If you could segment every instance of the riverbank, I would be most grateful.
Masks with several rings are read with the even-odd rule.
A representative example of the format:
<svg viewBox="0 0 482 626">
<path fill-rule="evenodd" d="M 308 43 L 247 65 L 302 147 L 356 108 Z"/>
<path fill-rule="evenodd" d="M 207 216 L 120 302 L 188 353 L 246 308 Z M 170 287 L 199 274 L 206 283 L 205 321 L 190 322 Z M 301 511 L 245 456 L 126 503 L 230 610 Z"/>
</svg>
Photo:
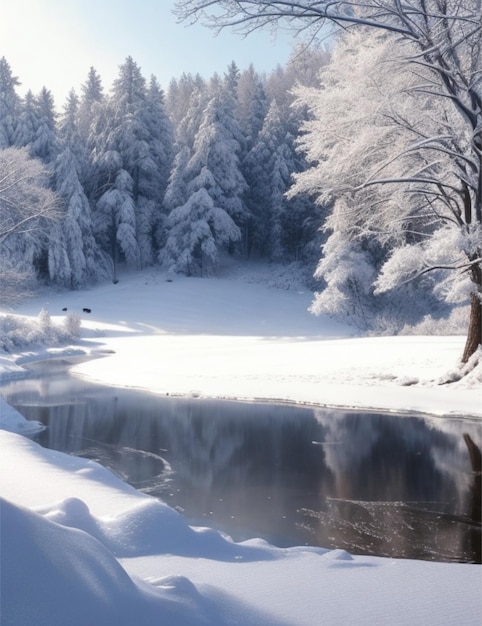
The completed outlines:
<svg viewBox="0 0 482 626">
<path fill-rule="evenodd" d="M 75 374 L 103 384 L 146 389 L 161 394 L 300 403 L 322 406 L 360 408 L 398 412 L 418 412 L 437 415 L 482 416 L 482 364 L 457 381 L 459 360 L 464 344 L 464 336 L 413 336 L 356 337 L 352 328 L 325 317 L 318 318 L 308 312 L 312 294 L 301 285 L 271 275 L 268 267 L 254 265 L 250 270 L 236 271 L 224 277 L 209 279 L 174 277 L 155 271 L 127 276 L 117 285 L 107 284 L 80 292 L 46 293 L 20 307 L 19 313 L 34 316 L 44 307 L 59 324 L 72 310 L 82 317 L 81 345 L 75 347 L 92 356 L 100 354 L 105 358 L 83 362 L 72 369 Z M 84 313 L 87 304 L 92 313 Z"/>
</svg>

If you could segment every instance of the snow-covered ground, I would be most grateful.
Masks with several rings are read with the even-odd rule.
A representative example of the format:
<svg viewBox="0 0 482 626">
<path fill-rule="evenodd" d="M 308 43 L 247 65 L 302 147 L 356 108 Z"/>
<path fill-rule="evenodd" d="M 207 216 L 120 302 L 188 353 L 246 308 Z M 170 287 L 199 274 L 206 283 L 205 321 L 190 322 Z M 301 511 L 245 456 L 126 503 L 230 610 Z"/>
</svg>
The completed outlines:
<svg viewBox="0 0 482 626">
<path fill-rule="evenodd" d="M 134 490 L 95 463 L 47 450 L 18 433 L 28 431 L 24 419 L 3 403 L 0 416 L 0 494 L 4 500 L 1 507 L 1 585 L 2 625 L 169 624 L 244 624 L 292 626 L 327 624 L 480 624 L 482 610 L 480 598 L 481 566 L 437 563 L 349 555 L 344 551 L 305 547 L 278 549 L 256 539 L 238 544 L 212 530 L 189 527 L 176 511 L 155 499 Z M 118 283 L 77 292 L 47 293 L 25 303 L 16 313 L 36 317 L 42 307 L 61 321 L 64 308 L 82 315 L 82 340 L 77 346 L 53 350 L 38 349 L 0 358 L 1 378 L 22 375 L 21 363 L 48 354 L 73 354 L 80 351 L 102 357 L 75 366 L 77 375 L 108 384 L 144 388 L 161 394 L 275 400 L 317 404 L 482 417 L 482 375 L 480 366 L 458 382 L 440 385 L 456 366 L 464 345 L 464 337 L 354 337 L 352 328 L 307 313 L 312 295 L 292 278 L 255 265 L 250 268 L 232 266 L 221 278 L 192 279 L 151 271 L 126 276 Z"/>
</svg>

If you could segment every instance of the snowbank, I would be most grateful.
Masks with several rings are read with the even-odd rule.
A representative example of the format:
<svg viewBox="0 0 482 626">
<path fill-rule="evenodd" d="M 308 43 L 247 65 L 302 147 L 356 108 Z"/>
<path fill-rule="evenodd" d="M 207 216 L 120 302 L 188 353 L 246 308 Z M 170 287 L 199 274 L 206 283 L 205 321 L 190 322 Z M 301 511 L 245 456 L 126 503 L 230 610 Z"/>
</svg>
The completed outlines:
<svg viewBox="0 0 482 626">
<path fill-rule="evenodd" d="M 2 583 L 1 587 L 2 623 L 6 626 L 44 625 L 55 626 L 95 624 L 99 626 L 164 623 L 182 626 L 208 624 L 212 626 L 232 624 L 312 626 L 319 624 L 451 624 L 478 625 L 480 621 L 480 565 L 446 564 L 354 556 L 343 551 L 306 548 L 277 549 L 258 539 L 237 544 L 214 530 L 189 527 L 178 513 L 163 503 L 133 490 L 96 463 L 47 450 L 16 434 L 0 431 L 0 490 L 5 499 L 1 504 Z M 17 468 L 12 481 L 12 467 Z"/>
</svg>

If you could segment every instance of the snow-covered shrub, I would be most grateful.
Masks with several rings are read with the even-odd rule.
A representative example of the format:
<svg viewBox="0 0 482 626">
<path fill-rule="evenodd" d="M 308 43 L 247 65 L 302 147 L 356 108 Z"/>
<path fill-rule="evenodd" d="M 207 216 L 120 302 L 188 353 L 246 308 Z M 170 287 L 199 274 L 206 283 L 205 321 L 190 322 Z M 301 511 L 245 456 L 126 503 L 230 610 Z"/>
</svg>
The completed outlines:
<svg viewBox="0 0 482 626">
<path fill-rule="evenodd" d="M 448 317 L 438 319 L 430 315 L 426 315 L 419 323 L 412 325 L 407 324 L 400 330 L 399 334 L 404 335 L 465 335 L 467 331 L 468 320 L 469 316 L 469 307 L 465 306 L 454 308 Z"/>
<path fill-rule="evenodd" d="M 18 348 L 22 348 L 30 344 L 40 343 L 42 334 L 38 320 L 32 320 L 10 315 L 0 316 L 0 347 L 2 351 L 11 352 Z"/>
<path fill-rule="evenodd" d="M 50 335 L 52 328 L 52 321 L 49 313 L 47 309 L 42 308 L 38 316 L 40 329 L 45 335 Z"/>
<path fill-rule="evenodd" d="M 72 337 L 79 337 L 80 335 L 81 323 L 81 319 L 80 315 L 74 312 L 69 312 L 64 321 L 64 328 L 68 335 Z"/>
<path fill-rule="evenodd" d="M 15 315 L 0 315 L 0 351 L 11 352 L 31 346 L 37 346 L 41 345 L 46 347 L 65 344 L 71 341 L 80 335 L 80 318 L 74 313 L 64 320 L 64 324 L 55 324 L 52 320 L 49 313 L 46 309 L 42 309 L 37 319 L 20 317 Z"/>
</svg>

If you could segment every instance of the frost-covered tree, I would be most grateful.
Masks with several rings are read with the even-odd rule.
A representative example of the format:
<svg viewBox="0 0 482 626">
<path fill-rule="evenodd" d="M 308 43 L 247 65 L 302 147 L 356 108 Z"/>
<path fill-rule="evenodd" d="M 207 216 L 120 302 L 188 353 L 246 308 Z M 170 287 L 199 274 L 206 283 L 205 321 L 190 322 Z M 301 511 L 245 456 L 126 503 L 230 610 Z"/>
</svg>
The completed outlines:
<svg viewBox="0 0 482 626">
<path fill-rule="evenodd" d="M 174 159 L 164 199 L 164 207 L 169 211 L 184 204 L 187 200 L 189 194 L 188 189 L 189 175 L 187 167 L 193 152 L 195 138 L 200 126 L 204 110 L 208 100 L 207 88 L 203 81 L 201 86 L 196 86 L 194 80 L 189 80 L 189 76 L 184 75 L 183 80 L 176 89 L 175 94 L 182 93 L 190 93 L 185 104 L 179 108 L 184 111 L 183 117 L 176 117 L 179 121 L 174 130 L 175 136 Z M 175 101 L 171 83 L 170 94 L 171 104 L 170 108 L 174 105 Z"/>
<path fill-rule="evenodd" d="M 94 207 L 102 184 L 98 177 L 100 172 L 95 165 L 99 160 L 105 145 L 104 137 L 104 130 L 110 118 L 109 112 L 105 102 L 105 98 L 101 79 L 96 70 L 91 66 L 85 83 L 81 87 L 81 95 L 79 99 L 77 114 L 77 130 L 80 140 L 78 149 L 85 152 L 85 158 L 81 157 L 84 167 L 79 173 L 79 178 L 85 193 L 92 207 Z"/>
<path fill-rule="evenodd" d="M 315 166 L 299 176 L 296 190 L 316 192 L 320 202 L 335 201 L 333 211 L 326 223 L 338 243 L 340 234 L 366 250 L 369 240 L 379 241 L 379 256 L 372 257 L 374 276 L 371 292 L 382 292 L 417 278 L 423 278 L 422 287 L 427 293 L 427 303 L 433 292 L 448 302 L 463 301 L 471 292 L 470 268 L 474 268 L 481 242 L 475 211 L 467 211 L 470 194 L 466 184 L 470 181 L 470 142 L 464 134 L 465 121 L 448 99 L 437 98 L 438 81 L 431 68 L 405 62 L 412 44 L 400 41 L 393 34 L 376 31 L 363 32 L 358 30 L 345 35 L 335 51 L 332 65 L 322 72 L 323 86 L 321 90 L 300 90 L 301 102 L 313 112 L 313 120 L 307 123 L 303 146 Z M 359 299 L 360 282 L 346 273 L 346 286 L 351 285 L 353 298 Z M 335 294 L 330 276 L 328 292 L 318 297 L 318 310 L 326 309 L 328 293 Z M 325 255 L 339 252 L 339 245 L 325 247 Z M 318 276 L 330 265 L 322 260 Z"/>
<path fill-rule="evenodd" d="M 13 139 L 15 147 L 22 148 L 31 145 L 34 140 L 38 124 L 37 106 L 36 99 L 32 91 L 28 90 L 20 104 L 18 117 Z"/>
<path fill-rule="evenodd" d="M 190 159 L 191 153 L 190 149 L 186 146 L 182 146 L 175 158 L 173 164 L 166 192 L 164 197 L 163 204 L 165 208 L 168 212 L 173 209 L 184 204 L 187 200 L 188 196 L 187 187 L 187 165 Z"/>
<path fill-rule="evenodd" d="M 235 113 L 243 135 L 247 152 L 252 148 L 263 125 L 269 106 L 263 82 L 255 70 L 253 65 L 250 65 L 247 70 L 241 73 L 238 83 L 237 92 L 238 94 Z"/>
<path fill-rule="evenodd" d="M 482 6 L 479 0 L 414 0 L 408 4 L 394 0 L 357 0 L 354 4 L 341 0 L 300 1 L 236 0 L 178 0 L 176 7 L 181 18 L 194 20 L 200 18 L 217 29 L 231 25 L 247 32 L 265 26 L 289 25 L 315 38 L 326 25 L 349 25 L 392 34 L 393 47 L 389 52 L 387 61 L 397 55 L 399 63 L 393 76 L 409 73 L 414 81 L 402 91 L 404 97 L 394 112 L 394 124 L 405 137 L 411 136 L 398 150 L 391 146 L 389 159 L 376 153 L 380 143 L 371 141 L 365 160 L 371 159 L 365 178 L 352 187 L 351 192 L 369 195 L 373 186 L 390 188 L 404 200 L 398 204 L 402 210 L 407 204 L 413 213 L 419 207 L 418 216 L 426 215 L 422 235 L 423 241 L 407 242 L 411 250 L 398 251 L 379 279 L 379 290 L 427 273 L 442 272 L 446 269 L 469 278 L 471 313 L 467 341 L 462 360 L 466 362 L 482 343 L 482 95 L 481 54 Z M 303 187 L 319 193 L 323 184 L 315 166 L 304 178 Z M 305 144 L 322 172 L 326 157 L 323 148 Z M 417 115 L 406 118 L 399 106 L 407 100 L 418 105 Z M 365 215 L 371 214 L 384 205 L 363 204 Z M 397 219 L 407 224 L 408 215 L 405 210 Z M 386 156 L 388 146 L 382 142 L 381 149 Z M 420 231 L 418 219 L 417 237 Z"/>
<path fill-rule="evenodd" d="M 328 62 L 330 54 L 323 46 L 312 43 L 308 48 L 306 44 L 301 43 L 294 48 L 286 65 L 279 65 L 266 77 L 265 90 L 269 101 L 276 100 L 283 117 L 292 121 L 293 126 L 291 132 L 296 132 L 299 113 L 293 114 L 292 105 L 295 99 L 292 89 L 300 85 L 308 87 L 319 86 L 318 74 L 322 66 Z"/>
<path fill-rule="evenodd" d="M 136 235 L 136 223 L 135 208 L 132 195 L 134 182 L 128 172 L 119 167 L 119 163 L 116 159 L 116 153 L 112 152 L 107 157 L 112 159 L 113 169 L 116 173 L 114 183 L 98 200 L 94 217 L 94 226 L 97 237 L 103 245 L 103 250 L 110 251 L 113 269 L 112 280 L 117 282 L 117 270 L 119 261 L 125 261 L 129 267 L 140 268 L 140 252 Z"/>
<path fill-rule="evenodd" d="M 64 216 L 60 227 L 62 232 L 53 231 L 49 248 L 49 271 L 51 279 L 56 282 L 75 289 L 83 285 L 94 282 L 98 278 L 106 275 L 106 261 L 95 240 L 90 205 L 82 185 L 81 180 L 87 169 L 85 144 L 80 134 L 78 120 L 79 101 L 75 93 L 71 92 L 66 103 L 59 125 L 59 145 L 60 151 L 55 163 L 55 187 L 64 204 Z"/>
<path fill-rule="evenodd" d="M 101 78 L 95 69 L 92 66 L 89 71 L 87 79 L 81 87 L 81 96 L 78 109 L 78 124 L 79 132 L 85 142 L 88 142 L 92 127 L 96 114 L 96 108 L 104 100 L 104 93 Z"/>
<path fill-rule="evenodd" d="M 172 165 L 174 146 L 173 127 L 167 115 L 164 94 L 156 78 L 151 76 L 147 91 L 146 124 L 150 132 L 150 149 L 153 159 L 157 165 L 158 170 L 158 179 L 150 182 L 161 199 L 165 192 Z"/>
<path fill-rule="evenodd" d="M 179 79 L 172 79 L 167 90 L 166 101 L 166 111 L 175 129 L 179 128 L 183 120 L 187 119 L 188 110 L 193 106 L 193 97 L 195 93 L 200 94 L 206 90 L 206 85 L 204 79 L 199 75 L 193 75 L 184 73 Z"/>
<path fill-rule="evenodd" d="M 233 94 L 238 78 L 238 69 L 232 63 L 223 81 L 219 76 L 213 76 L 207 89 L 196 89 L 192 92 L 188 111 L 177 130 L 177 152 L 164 201 L 166 207 L 170 212 L 167 222 L 169 233 L 165 246 L 159 258 L 176 270 L 191 274 L 206 274 L 217 265 L 220 250 L 227 247 L 231 249 L 241 239 L 240 228 L 246 221 L 247 212 L 243 199 L 246 183 L 240 169 L 239 159 L 241 132 L 234 116 L 235 98 Z"/>
<path fill-rule="evenodd" d="M 20 85 L 18 78 L 13 75 L 10 67 L 4 56 L 0 60 L 0 149 L 8 148 L 14 145 L 15 141 L 15 130 L 19 113 L 20 99 L 16 92 L 16 88 Z"/>
<path fill-rule="evenodd" d="M 97 173 L 97 186 L 105 198 L 97 203 L 97 210 L 111 212 L 111 207 L 115 205 L 116 220 L 109 222 L 121 226 L 124 216 L 126 221 L 120 232 L 124 233 L 123 240 L 130 243 L 122 246 L 125 259 L 132 263 L 136 257 L 132 245 L 136 240 L 138 253 L 136 265 L 145 266 L 153 262 L 157 244 L 156 238 L 161 220 L 162 200 L 164 194 L 171 162 L 172 140 L 170 125 L 164 110 L 162 93 L 156 81 L 151 82 L 149 89 L 139 67 L 129 56 L 119 68 L 119 74 L 113 85 L 112 93 L 99 118 L 104 126 L 98 136 L 94 150 Z M 102 229 L 105 234 L 105 219 L 98 222 L 103 224 Z M 112 238 L 120 241 L 117 235 Z M 115 194 L 109 193 L 115 189 Z"/>
<path fill-rule="evenodd" d="M 155 119 L 154 106 L 160 114 L 159 103 L 155 104 L 153 99 L 149 100 L 145 80 L 138 66 L 129 56 L 120 67 L 118 76 L 114 82 L 111 95 L 96 106 L 94 123 L 91 129 L 89 144 L 92 156 L 94 185 L 90 197 L 94 205 L 94 221 L 96 238 L 101 242 L 103 249 L 112 256 L 115 274 L 118 261 L 125 261 L 129 266 L 140 267 L 152 263 L 154 256 L 155 232 L 158 221 L 157 215 L 160 211 L 163 190 L 159 188 L 166 175 L 166 164 L 160 163 L 161 153 L 159 146 L 159 138 L 163 132 L 157 124 L 162 125 L 162 120 Z"/>
<path fill-rule="evenodd" d="M 241 236 L 240 230 L 224 209 L 215 206 L 212 198 L 203 186 L 191 195 L 185 204 L 176 208 L 169 214 L 168 221 L 169 234 L 161 258 L 165 265 L 172 271 L 183 273 L 189 276 L 199 276 L 208 275 L 213 272 L 218 264 L 220 250 L 239 240 Z"/>
<path fill-rule="evenodd" d="M 54 101 L 51 92 L 44 87 L 35 99 L 35 112 L 36 116 L 34 130 L 34 135 L 32 139 L 28 144 L 30 155 L 40 159 L 47 164 L 52 164 L 57 155 L 56 126 L 56 115 Z"/>
<path fill-rule="evenodd" d="M 145 107 L 140 111 L 140 117 L 147 130 L 147 154 L 140 164 L 138 179 L 137 210 L 138 232 L 139 244 L 143 257 L 142 261 L 144 265 L 152 263 L 160 244 L 164 240 L 165 214 L 163 207 L 163 201 L 168 183 L 172 165 L 174 144 L 172 126 L 166 114 L 164 102 L 164 95 L 155 77 L 151 77 L 147 90 Z"/>
<path fill-rule="evenodd" d="M 286 160 L 286 129 L 283 125 L 277 103 L 273 101 L 270 107 L 262 128 L 253 147 L 247 156 L 243 164 L 249 189 L 247 196 L 247 201 L 252 215 L 251 226 L 250 245 L 256 253 L 278 261 L 282 256 L 282 246 L 281 219 L 284 208 L 284 200 L 283 196 L 290 183 L 290 174 Z"/>
<path fill-rule="evenodd" d="M 227 70 L 224 75 L 224 84 L 228 94 L 235 100 L 237 100 L 238 94 L 238 86 L 240 78 L 240 71 L 235 62 L 233 60 L 228 66 Z"/>
<path fill-rule="evenodd" d="M 8 304 L 14 295 L 11 289 L 16 288 L 18 292 L 22 292 L 22 284 L 26 283 L 38 268 L 39 259 L 45 246 L 46 234 L 59 217 L 59 205 L 57 196 L 47 188 L 48 172 L 39 160 L 30 158 L 27 149 L 8 148 L 0 151 L 0 259 L 2 282 L 1 289 L 3 302 Z"/>
<path fill-rule="evenodd" d="M 216 206 L 225 210 L 238 226 L 242 227 L 246 223 L 248 212 L 243 199 L 246 188 L 246 182 L 241 171 L 239 157 L 241 151 L 240 138 L 241 134 L 233 113 L 233 105 L 222 88 L 211 99 L 204 112 L 194 143 L 192 156 L 187 166 L 188 196 L 202 188 L 206 189 Z"/>
<path fill-rule="evenodd" d="M 253 252 L 274 260 L 300 260 L 306 247 L 314 236 L 314 232 L 319 226 L 319 222 L 310 230 L 305 223 L 315 213 L 312 201 L 304 197 L 287 198 L 286 193 L 292 183 L 292 175 L 298 171 L 298 158 L 295 148 L 294 138 L 290 131 L 291 123 L 282 116 L 276 101 L 272 101 L 262 128 L 253 147 L 248 154 L 243 164 L 248 186 L 246 200 L 252 215 L 249 241 Z"/>
<path fill-rule="evenodd" d="M 0 243 L 4 243 L 10 236 L 34 231 L 39 222 L 58 218 L 58 197 L 47 188 L 48 171 L 38 160 L 30 158 L 27 150 L 12 148 L 0 150 Z"/>
</svg>

